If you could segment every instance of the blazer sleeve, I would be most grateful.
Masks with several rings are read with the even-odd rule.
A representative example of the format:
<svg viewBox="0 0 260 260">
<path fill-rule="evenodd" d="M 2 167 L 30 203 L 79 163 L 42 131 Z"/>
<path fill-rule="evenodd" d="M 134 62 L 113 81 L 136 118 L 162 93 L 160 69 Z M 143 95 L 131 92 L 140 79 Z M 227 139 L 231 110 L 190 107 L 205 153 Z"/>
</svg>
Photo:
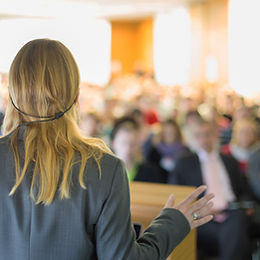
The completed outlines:
<svg viewBox="0 0 260 260">
<path fill-rule="evenodd" d="M 117 164 L 114 174 L 109 194 L 104 204 L 96 225 L 96 247 L 98 259 L 115 260 L 135 260 L 137 259 L 148 260 L 166 259 L 172 251 L 186 236 L 190 230 L 190 226 L 184 215 L 179 211 L 175 209 L 163 209 L 160 214 L 143 233 L 137 241 L 131 220 L 129 190 L 129 185 L 125 170 L 120 160 Z"/>
</svg>

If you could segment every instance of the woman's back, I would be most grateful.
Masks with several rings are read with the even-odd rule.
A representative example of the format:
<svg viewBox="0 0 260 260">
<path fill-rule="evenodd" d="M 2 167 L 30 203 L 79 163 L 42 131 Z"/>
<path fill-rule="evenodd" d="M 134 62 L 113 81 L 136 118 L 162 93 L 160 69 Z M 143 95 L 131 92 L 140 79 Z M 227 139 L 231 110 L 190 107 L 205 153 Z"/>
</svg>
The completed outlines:
<svg viewBox="0 0 260 260">
<path fill-rule="evenodd" d="M 135 239 L 135 233 L 132 227 L 129 206 L 128 180 L 124 171 L 121 161 L 112 155 L 104 154 L 101 160 L 101 177 L 95 159 L 89 159 L 84 172 L 85 174 L 86 189 L 81 188 L 78 179 L 79 163 L 73 166 L 72 173 L 71 198 L 61 200 L 56 196 L 50 205 L 35 204 L 30 197 L 31 174 L 29 167 L 25 178 L 13 196 L 9 196 L 10 189 L 13 185 L 15 177 L 14 161 L 10 141 L 10 136 L 6 136 L 0 140 L 0 165 L 1 169 L 0 186 L 0 227 L 0 253 L 1 259 L 15 260 L 32 259 L 42 260 L 61 259 L 65 260 L 96 259 L 159 259 L 168 255 L 171 251 L 185 236 L 189 231 L 189 225 L 187 221 L 179 211 L 166 208 L 153 226 L 141 237 L 139 243 Z M 18 136 L 19 151 L 23 149 L 23 142 L 21 132 Z M 150 246 L 154 243 L 158 244 L 158 248 Z M 22 127 L 19 132 L 23 131 Z"/>
<path fill-rule="evenodd" d="M 0 183 L 0 224 L 1 228 L 0 237 L 0 259 L 35 259 L 39 260 L 44 259 L 95 259 L 94 233 L 96 224 L 102 207 L 104 197 L 108 194 L 108 191 L 111 184 L 111 180 L 108 175 L 113 173 L 115 165 L 118 160 L 109 155 L 105 156 L 102 163 L 106 168 L 103 172 L 102 178 L 99 179 L 98 169 L 94 160 L 89 160 L 86 168 L 87 184 L 87 189 L 85 190 L 80 187 L 78 180 L 79 165 L 75 165 L 72 170 L 72 175 L 71 198 L 62 200 L 56 195 L 53 201 L 50 205 L 36 204 L 30 197 L 31 173 L 29 168 L 23 181 L 13 196 L 9 197 L 9 192 L 14 184 L 15 174 L 13 155 L 11 148 L 9 135 L 0 141 L 0 166 L 1 170 Z M 18 137 L 18 145 L 21 151 L 23 144 L 23 139 Z"/>
</svg>

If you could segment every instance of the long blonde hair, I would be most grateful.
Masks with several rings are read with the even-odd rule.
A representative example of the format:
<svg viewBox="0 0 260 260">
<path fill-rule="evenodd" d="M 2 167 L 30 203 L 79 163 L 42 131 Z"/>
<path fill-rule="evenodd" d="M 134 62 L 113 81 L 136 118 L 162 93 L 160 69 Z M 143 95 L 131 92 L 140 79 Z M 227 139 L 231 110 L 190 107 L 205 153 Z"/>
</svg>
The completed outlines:
<svg viewBox="0 0 260 260">
<path fill-rule="evenodd" d="M 23 180 L 28 170 L 29 165 L 33 165 L 33 170 L 30 191 L 31 198 L 34 199 L 36 204 L 41 203 L 50 204 L 53 200 L 58 189 L 60 199 L 70 198 L 71 172 L 72 167 L 75 163 L 76 153 L 80 155 L 80 167 L 78 179 L 81 187 L 85 189 L 84 176 L 84 170 L 88 159 L 93 158 L 97 163 L 100 172 L 100 161 L 103 153 L 110 153 L 109 149 L 101 140 L 92 138 L 86 138 L 82 136 L 77 124 L 77 98 L 79 91 L 79 87 L 80 79 L 77 65 L 70 51 L 61 43 L 57 41 L 46 39 L 37 39 L 29 42 L 23 46 L 14 59 L 9 72 L 9 91 L 10 99 L 7 105 L 3 126 L 3 130 L 4 136 L 10 134 L 12 148 L 14 156 L 16 172 L 16 178 L 15 183 L 9 194 L 13 195 Z M 37 123 L 32 122 L 36 120 L 32 116 L 28 116 L 17 111 L 11 101 L 11 98 L 17 108 L 30 115 L 46 116 L 53 115 L 59 112 L 64 111 L 71 105 L 75 103 L 64 115 L 57 119 L 52 121 Z M 24 155 L 21 161 L 21 153 L 18 148 L 18 137 L 19 125 L 25 122 L 30 122 L 26 127 L 24 134 Z M 34 189 L 37 185 L 37 194 L 34 193 Z"/>
</svg>

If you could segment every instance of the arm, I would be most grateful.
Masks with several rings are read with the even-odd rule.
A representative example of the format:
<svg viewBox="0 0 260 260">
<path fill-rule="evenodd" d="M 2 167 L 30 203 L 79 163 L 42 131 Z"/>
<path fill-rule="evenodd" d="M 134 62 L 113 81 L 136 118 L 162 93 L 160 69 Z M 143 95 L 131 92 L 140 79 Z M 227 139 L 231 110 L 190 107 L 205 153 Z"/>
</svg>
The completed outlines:
<svg viewBox="0 0 260 260">
<path fill-rule="evenodd" d="M 150 226 L 136 242 L 135 237 L 135 233 L 132 227 L 130 208 L 129 191 L 128 180 L 124 169 L 121 162 L 119 162 L 115 170 L 109 195 L 104 204 L 96 226 L 96 247 L 98 259 L 115 260 L 128 259 L 132 260 L 139 259 L 147 259 L 151 260 L 156 259 L 165 259 L 172 251 L 185 237 L 189 233 L 190 229 L 189 223 L 183 214 L 179 210 L 168 208 L 163 209 L 160 215 L 152 222 Z"/>
</svg>

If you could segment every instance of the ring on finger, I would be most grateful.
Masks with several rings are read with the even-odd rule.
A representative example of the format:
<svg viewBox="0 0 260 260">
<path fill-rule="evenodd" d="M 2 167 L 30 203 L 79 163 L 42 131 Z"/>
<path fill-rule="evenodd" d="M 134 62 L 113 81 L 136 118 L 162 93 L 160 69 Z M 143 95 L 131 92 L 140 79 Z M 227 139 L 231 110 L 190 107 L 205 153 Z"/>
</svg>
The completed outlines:
<svg viewBox="0 0 260 260">
<path fill-rule="evenodd" d="M 194 212 L 192 216 L 193 216 L 193 220 L 198 220 L 198 216 L 197 213 Z"/>
</svg>

